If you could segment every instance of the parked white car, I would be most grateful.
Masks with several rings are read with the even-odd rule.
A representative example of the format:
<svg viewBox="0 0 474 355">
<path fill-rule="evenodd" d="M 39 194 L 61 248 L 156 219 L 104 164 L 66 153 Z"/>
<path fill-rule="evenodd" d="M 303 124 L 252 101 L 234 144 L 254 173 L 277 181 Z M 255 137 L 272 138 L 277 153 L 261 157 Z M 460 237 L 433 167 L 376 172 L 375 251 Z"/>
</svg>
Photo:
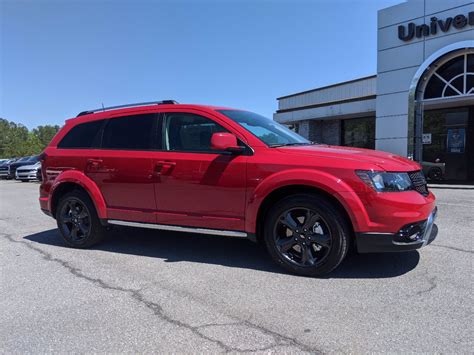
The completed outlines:
<svg viewBox="0 0 474 355">
<path fill-rule="evenodd" d="M 41 162 L 38 161 L 38 162 L 32 165 L 28 165 L 22 166 L 17 168 L 15 175 L 15 179 L 20 181 L 25 182 L 32 180 L 41 180 Z"/>
</svg>

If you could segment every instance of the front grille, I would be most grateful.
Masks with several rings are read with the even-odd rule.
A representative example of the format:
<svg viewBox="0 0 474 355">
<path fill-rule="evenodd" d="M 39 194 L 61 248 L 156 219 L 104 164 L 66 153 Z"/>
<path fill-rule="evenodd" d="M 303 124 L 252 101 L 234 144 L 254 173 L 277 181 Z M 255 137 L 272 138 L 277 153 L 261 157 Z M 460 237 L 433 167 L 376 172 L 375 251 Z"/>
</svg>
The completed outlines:
<svg viewBox="0 0 474 355">
<path fill-rule="evenodd" d="M 35 170 L 24 170 L 18 169 L 17 171 L 20 175 L 20 173 L 25 174 L 35 173 L 37 171 Z"/>
<path fill-rule="evenodd" d="M 426 180 L 424 175 L 422 171 L 417 171 L 413 172 L 409 172 L 408 174 L 412 182 L 414 190 L 415 190 L 424 196 L 428 196 L 428 189 Z"/>
</svg>

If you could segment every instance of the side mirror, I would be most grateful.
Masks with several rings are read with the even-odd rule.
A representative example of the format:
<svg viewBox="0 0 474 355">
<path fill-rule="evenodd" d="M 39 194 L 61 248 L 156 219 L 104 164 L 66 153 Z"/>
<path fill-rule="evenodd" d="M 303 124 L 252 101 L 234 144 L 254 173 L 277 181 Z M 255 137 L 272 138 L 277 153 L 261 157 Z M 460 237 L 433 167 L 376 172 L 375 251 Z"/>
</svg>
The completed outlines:
<svg viewBox="0 0 474 355">
<path fill-rule="evenodd" d="M 235 154 L 239 154 L 243 152 L 245 148 L 238 145 L 237 138 L 236 136 L 230 133 L 222 132 L 214 133 L 211 138 L 211 149 L 216 150 L 223 151 L 227 151 Z"/>
</svg>

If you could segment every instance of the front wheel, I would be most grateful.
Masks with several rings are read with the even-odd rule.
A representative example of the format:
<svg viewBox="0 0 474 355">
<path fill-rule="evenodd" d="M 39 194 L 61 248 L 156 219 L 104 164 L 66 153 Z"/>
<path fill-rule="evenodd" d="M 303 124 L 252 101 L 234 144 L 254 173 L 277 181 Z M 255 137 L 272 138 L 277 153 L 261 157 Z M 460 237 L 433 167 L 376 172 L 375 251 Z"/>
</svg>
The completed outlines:
<svg viewBox="0 0 474 355">
<path fill-rule="evenodd" d="M 292 273 L 307 276 L 316 276 L 328 273 L 334 269 L 341 263 L 348 251 L 350 236 L 350 229 L 345 218 L 333 204 L 320 196 L 308 194 L 298 194 L 283 199 L 274 205 L 268 213 L 266 217 L 264 229 L 264 237 L 267 248 L 273 259 L 280 265 Z"/>
<path fill-rule="evenodd" d="M 56 217 L 58 228 L 63 238 L 67 245 L 76 248 L 86 248 L 98 243 L 105 237 L 105 227 L 101 225 L 94 206 L 89 196 L 84 191 L 73 191 L 64 195 L 60 200 L 57 208 Z"/>
</svg>

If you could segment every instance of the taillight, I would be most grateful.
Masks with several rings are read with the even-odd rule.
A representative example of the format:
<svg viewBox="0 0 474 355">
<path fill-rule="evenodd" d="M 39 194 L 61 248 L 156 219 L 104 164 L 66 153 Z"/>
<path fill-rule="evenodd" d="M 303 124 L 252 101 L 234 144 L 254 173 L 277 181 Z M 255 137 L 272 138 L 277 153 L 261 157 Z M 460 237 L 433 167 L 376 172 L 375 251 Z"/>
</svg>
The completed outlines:
<svg viewBox="0 0 474 355">
<path fill-rule="evenodd" d="M 44 162 L 46 160 L 47 156 L 48 155 L 44 152 L 42 152 L 39 156 L 39 160 L 40 162 Z"/>
</svg>

